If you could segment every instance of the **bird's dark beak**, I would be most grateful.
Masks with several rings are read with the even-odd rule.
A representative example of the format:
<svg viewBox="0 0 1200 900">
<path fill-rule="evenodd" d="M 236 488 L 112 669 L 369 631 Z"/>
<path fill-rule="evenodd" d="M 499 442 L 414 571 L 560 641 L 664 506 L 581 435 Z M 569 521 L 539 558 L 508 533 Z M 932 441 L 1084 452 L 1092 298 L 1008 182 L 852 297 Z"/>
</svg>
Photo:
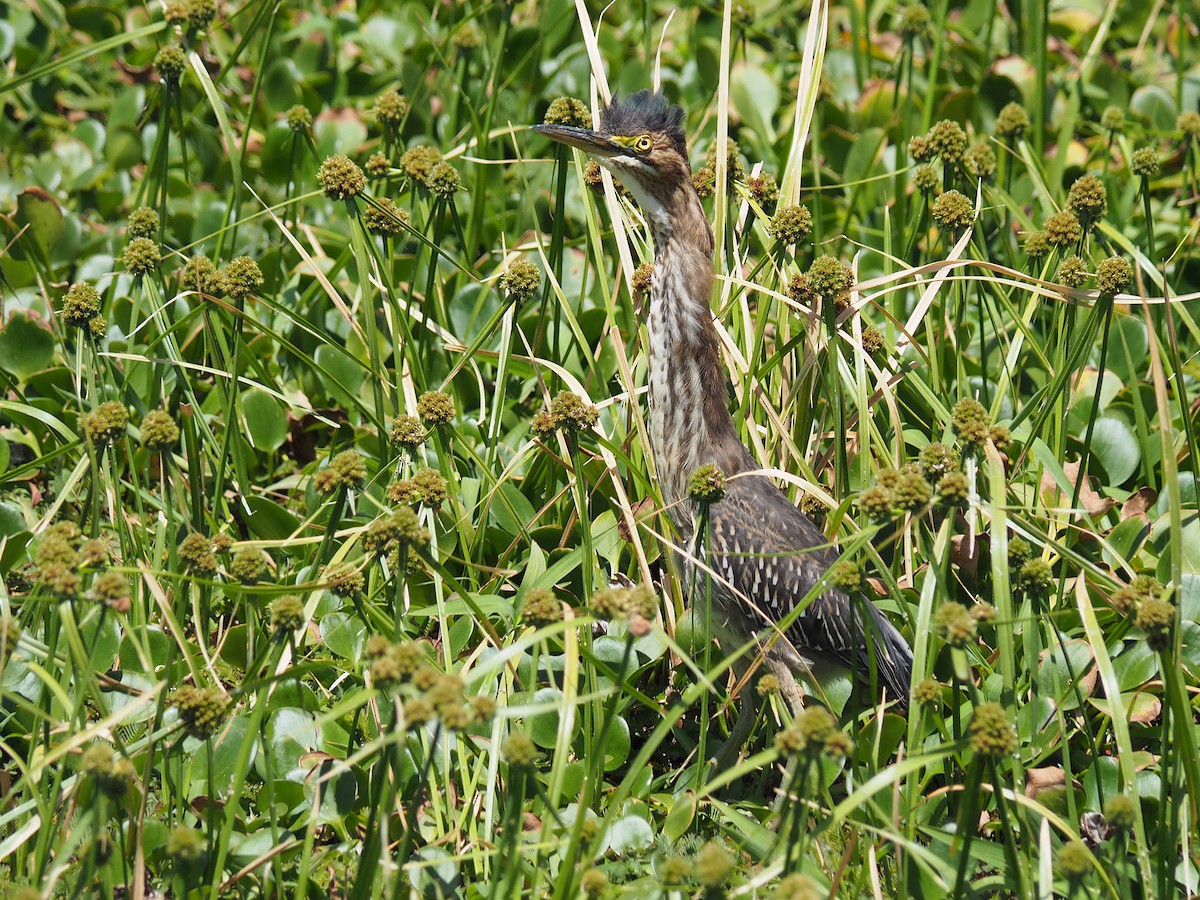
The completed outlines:
<svg viewBox="0 0 1200 900">
<path fill-rule="evenodd" d="M 625 148 L 613 141 L 603 134 L 586 128 L 571 126 L 541 124 L 530 126 L 532 130 L 559 142 L 598 156 L 613 157 L 626 152 Z"/>
</svg>

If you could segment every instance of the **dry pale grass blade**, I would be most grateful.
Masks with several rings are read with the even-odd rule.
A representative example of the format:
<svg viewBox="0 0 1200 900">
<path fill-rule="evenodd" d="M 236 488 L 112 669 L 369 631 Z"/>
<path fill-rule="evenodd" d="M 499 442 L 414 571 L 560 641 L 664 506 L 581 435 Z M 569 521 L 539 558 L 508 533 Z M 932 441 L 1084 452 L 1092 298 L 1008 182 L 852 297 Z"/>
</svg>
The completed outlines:
<svg viewBox="0 0 1200 900">
<path fill-rule="evenodd" d="M 826 0 L 816 0 L 812 6 L 807 27 L 800 71 L 792 135 L 780 185 L 780 204 L 787 205 L 798 203 L 801 191 L 801 170 L 814 111 L 818 98 L 829 23 L 829 8 Z"/>
</svg>

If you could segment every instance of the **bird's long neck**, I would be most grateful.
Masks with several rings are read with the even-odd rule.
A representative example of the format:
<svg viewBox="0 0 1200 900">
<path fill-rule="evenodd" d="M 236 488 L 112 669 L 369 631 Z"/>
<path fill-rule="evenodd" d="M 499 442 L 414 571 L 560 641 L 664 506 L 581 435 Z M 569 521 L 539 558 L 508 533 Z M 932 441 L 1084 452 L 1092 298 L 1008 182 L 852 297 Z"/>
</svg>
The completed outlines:
<svg viewBox="0 0 1200 900">
<path fill-rule="evenodd" d="M 690 517 L 690 504 L 686 504 L 689 477 L 701 465 L 712 462 L 729 475 L 745 466 L 748 455 L 739 440 L 727 404 L 727 379 L 710 305 L 714 277 L 712 265 L 713 236 L 696 195 L 689 184 L 657 203 L 643 204 L 653 227 L 656 252 L 650 293 L 649 344 L 650 427 L 656 470 L 666 500 L 678 520 Z"/>
</svg>

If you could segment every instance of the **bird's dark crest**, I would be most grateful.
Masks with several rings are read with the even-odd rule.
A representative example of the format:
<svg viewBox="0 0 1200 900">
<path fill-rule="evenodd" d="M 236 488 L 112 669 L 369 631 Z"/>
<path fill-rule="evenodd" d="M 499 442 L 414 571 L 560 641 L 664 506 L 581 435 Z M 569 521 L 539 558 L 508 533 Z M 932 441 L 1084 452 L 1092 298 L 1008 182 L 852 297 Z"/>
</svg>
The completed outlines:
<svg viewBox="0 0 1200 900">
<path fill-rule="evenodd" d="M 681 107 L 670 103 L 662 94 L 648 90 L 640 90 L 623 99 L 616 95 L 601 115 L 601 129 L 605 134 L 625 136 L 638 135 L 645 133 L 665 133 L 681 156 L 686 160 L 688 155 L 683 127 L 684 112 Z"/>
</svg>

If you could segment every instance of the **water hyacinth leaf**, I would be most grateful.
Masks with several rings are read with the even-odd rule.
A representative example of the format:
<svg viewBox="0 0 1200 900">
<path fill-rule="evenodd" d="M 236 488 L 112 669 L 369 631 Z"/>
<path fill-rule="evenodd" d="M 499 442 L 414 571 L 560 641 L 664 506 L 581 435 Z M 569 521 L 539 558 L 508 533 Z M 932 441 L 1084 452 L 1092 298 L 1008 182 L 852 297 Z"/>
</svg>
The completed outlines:
<svg viewBox="0 0 1200 900">
<path fill-rule="evenodd" d="M 21 381 L 27 380 L 30 376 L 47 368 L 52 362 L 55 350 L 54 336 L 44 322 L 31 314 L 21 311 L 14 311 L 0 332 L 0 368 L 14 375 Z"/>
<path fill-rule="evenodd" d="M 244 428 L 253 447 L 262 452 L 272 452 L 281 446 L 288 433 L 288 425 L 286 412 L 279 401 L 262 391 L 250 389 L 242 393 L 240 402 Z"/>
<path fill-rule="evenodd" d="M 634 854 L 647 849 L 654 843 L 654 832 L 650 824 L 643 818 L 635 814 L 631 814 L 622 817 L 613 822 L 608 833 L 608 849 L 617 856 Z"/>
<path fill-rule="evenodd" d="M 365 370 L 338 345 L 321 345 L 313 357 L 325 376 L 322 381 L 323 385 L 333 399 L 345 406 L 352 408 L 355 404 L 355 395 L 365 379 Z"/>
<path fill-rule="evenodd" d="M 604 756 L 604 765 L 605 771 L 613 771 L 623 766 L 627 762 L 631 748 L 631 734 L 629 725 L 625 718 L 619 715 L 612 718 L 605 733 Z"/>
<path fill-rule="evenodd" d="M 62 239 L 65 228 L 62 208 L 53 196 L 40 187 L 29 187 L 19 193 L 17 200 L 17 210 L 13 220 L 15 231 L 22 233 L 11 249 L 14 258 L 24 258 L 35 262 L 43 267 L 48 267 L 54 250 Z"/>
<path fill-rule="evenodd" d="M 697 802 L 695 792 L 690 789 L 682 792 L 674 797 L 671 807 L 663 823 L 662 832 L 663 837 L 672 844 L 676 842 L 686 834 L 691 827 L 697 812 Z"/>
<path fill-rule="evenodd" d="M 1141 452 L 1137 438 L 1130 426 L 1120 419 L 1109 417 L 1099 417 L 1095 423 L 1091 445 L 1092 451 L 1103 466 L 1108 478 L 1107 483 L 1112 486 L 1118 486 L 1124 483 L 1137 471 L 1141 461 Z"/>
<path fill-rule="evenodd" d="M 152 673 L 158 667 L 166 664 L 169 653 L 169 640 L 161 627 L 154 624 L 147 624 L 138 630 L 136 637 L 131 633 L 125 634 L 119 647 L 119 661 L 122 669 Z M 144 658 L 143 653 L 148 654 L 148 659 Z"/>
<path fill-rule="evenodd" d="M 780 102 L 779 82 L 757 64 L 741 63 L 734 66 L 730 73 L 730 104 L 739 111 L 764 146 L 769 145 L 775 137 L 773 119 Z"/>
<path fill-rule="evenodd" d="M 360 659 L 365 645 L 367 634 L 366 626 L 358 619 L 342 612 L 334 612 L 322 617 L 319 626 L 323 643 L 330 651 L 344 659 L 355 661 Z"/>
<path fill-rule="evenodd" d="M 1152 678 L 1158 669 L 1157 657 L 1144 641 L 1138 640 L 1127 645 L 1125 650 L 1113 659 L 1113 665 L 1121 690 L 1128 691 L 1143 685 Z"/>
<path fill-rule="evenodd" d="M 0 502 L 0 537 L 14 537 L 26 529 L 25 519 L 21 509 L 10 502 Z M 0 467 L 1 473 L 4 467 Z"/>
<path fill-rule="evenodd" d="M 257 756 L 258 743 L 251 729 L 251 723 L 246 716 L 234 715 L 212 740 L 211 773 L 209 769 L 209 754 L 205 752 L 194 753 L 191 775 L 193 785 L 206 791 L 211 776 L 213 790 L 218 798 L 227 794 L 237 774 L 238 760 L 247 741 L 252 741 L 251 760 Z"/>
<path fill-rule="evenodd" d="M 246 497 L 246 503 L 251 512 L 246 524 L 256 537 L 266 540 L 282 540 L 296 533 L 300 527 L 300 520 L 286 509 L 268 498 L 260 496 Z"/>
<path fill-rule="evenodd" d="M 1181 583 L 1176 596 L 1176 601 L 1180 611 L 1181 619 L 1185 622 L 1200 623 L 1200 575 L 1189 573 L 1182 576 Z"/>
<path fill-rule="evenodd" d="M 529 734 L 534 743 L 543 748 L 548 749 L 557 747 L 561 713 L 565 699 L 563 692 L 555 688 L 542 688 L 535 692 L 532 699 L 532 705 L 547 707 L 528 716 Z M 580 726 L 578 715 L 574 719 L 573 733 L 567 737 L 572 741 L 578 731 Z"/>
<path fill-rule="evenodd" d="M 116 617 L 111 615 L 102 615 L 103 609 L 99 604 L 88 607 L 80 607 L 81 610 L 87 610 L 79 624 L 79 632 L 84 646 L 98 665 L 104 669 L 109 669 L 117 658 L 122 636 L 122 630 Z"/>
<path fill-rule="evenodd" d="M 311 751 L 320 748 L 320 733 L 312 714 L 302 709 L 288 707 L 273 711 L 267 720 L 265 749 L 269 757 L 274 778 L 301 781 L 308 772 L 301 765 L 301 758 Z M 258 765 L 260 774 L 264 774 L 262 765 Z"/>
<path fill-rule="evenodd" d="M 1097 675 L 1090 646 L 1084 640 L 1072 639 L 1059 646 L 1047 647 L 1042 653 L 1038 671 L 1040 694 L 1054 698 L 1060 708 L 1064 710 L 1076 709 L 1080 704 L 1080 698 L 1087 698 L 1095 685 Z"/>
</svg>

